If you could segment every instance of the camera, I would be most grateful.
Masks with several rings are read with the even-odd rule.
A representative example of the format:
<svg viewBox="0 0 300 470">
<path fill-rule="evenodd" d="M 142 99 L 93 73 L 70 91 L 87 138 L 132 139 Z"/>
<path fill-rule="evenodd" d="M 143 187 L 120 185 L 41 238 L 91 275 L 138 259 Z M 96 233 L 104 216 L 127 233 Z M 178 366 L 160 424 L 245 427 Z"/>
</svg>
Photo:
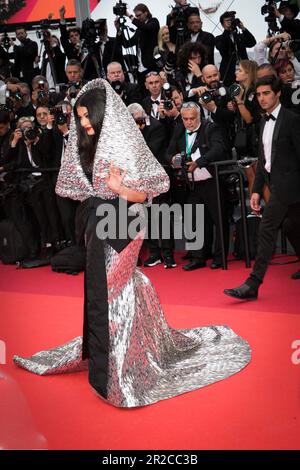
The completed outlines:
<svg viewBox="0 0 300 470">
<path fill-rule="evenodd" d="M 163 106 L 164 110 L 169 111 L 171 111 L 173 108 L 174 104 L 172 98 L 172 91 L 171 86 L 169 83 L 165 83 L 163 86 L 163 94 L 164 104 Z"/>
<path fill-rule="evenodd" d="M 37 86 L 38 91 L 37 100 L 39 104 L 46 104 L 48 101 L 49 96 L 47 91 L 45 89 L 45 83 L 43 80 L 39 80 L 38 83 L 38 88 Z"/>
<path fill-rule="evenodd" d="M 277 24 L 277 20 L 274 9 L 276 5 L 276 2 L 278 2 L 281 0 L 266 0 L 266 4 L 261 7 L 261 13 L 263 16 L 266 15 L 265 20 L 268 24 L 268 29 L 269 33 L 273 32 L 277 32 L 280 30 Z"/>
<path fill-rule="evenodd" d="M 67 124 L 68 120 L 68 116 L 67 109 L 66 105 L 62 104 L 63 105 L 58 105 L 53 108 L 50 109 L 50 114 L 54 115 L 55 117 L 55 124 L 58 125 L 62 125 Z"/>
<path fill-rule="evenodd" d="M 157 53 L 159 54 L 154 55 L 154 60 L 158 69 L 162 70 L 164 67 L 164 62 L 162 57 L 161 54 Z"/>
<path fill-rule="evenodd" d="M 200 100 L 205 104 L 207 104 L 214 100 L 218 97 L 226 96 L 227 95 L 227 91 L 225 87 L 221 86 L 221 87 L 213 89 L 208 90 L 205 92 L 200 96 Z"/>
<path fill-rule="evenodd" d="M 114 91 L 119 95 L 121 95 L 123 91 L 124 85 L 121 81 L 117 80 L 112 82 L 111 81 L 111 85 Z"/>
<path fill-rule="evenodd" d="M 193 181 L 193 174 L 188 172 L 188 167 L 187 163 L 192 162 L 191 156 L 184 151 L 180 153 L 175 155 L 172 160 L 172 164 L 174 171 L 174 175 L 175 183 L 179 186 L 187 186 L 190 190 L 194 190 Z"/>
<path fill-rule="evenodd" d="M 211 89 L 208 90 L 201 95 L 199 100 L 203 102 L 201 103 L 207 104 L 213 101 L 217 102 L 219 98 L 224 97 L 226 97 L 227 101 L 231 101 L 235 99 L 234 98 L 240 94 L 241 88 L 239 84 L 238 83 L 234 83 L 228 88 L 224 87 L 221 83 L 219 87 Z"/>
<path fill-rule="evenodd" d="M 67 85 L 68 90 L 68 94 L 71 99 L 76 98 L 77 96 L 78 90 L 81 88 L 80 83 L 76 82 L 69 82 Z"/>
<path fill-rule="evenodd" d="M 26 139 L 30 141 L 33 141 L 38 137 L 39 133 L 38 129 L 34 128 L 24 128 L 26 129 L 21 129 L 21 130 L 24 140 Z"/>
<path fill-rule="evenodd" d="M 117 16 L 121 16 L 119 17 L 126 16 L 127 4 L 119 0 L 119 1 L 113 8 L 113 13 Z"/>
</svg>

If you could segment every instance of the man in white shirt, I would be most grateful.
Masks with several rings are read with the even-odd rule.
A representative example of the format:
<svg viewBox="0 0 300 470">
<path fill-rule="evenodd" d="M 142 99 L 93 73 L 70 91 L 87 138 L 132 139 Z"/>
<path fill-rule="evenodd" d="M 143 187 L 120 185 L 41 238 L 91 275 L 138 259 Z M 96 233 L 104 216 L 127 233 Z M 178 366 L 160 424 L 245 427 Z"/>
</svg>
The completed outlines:
<svg viewBox="0 0 300 470">
<path fill-rule="evenodd" d="M 269 185 L 271 195 L 267 205 L 264 210 L 260 227 L 257 253 L 253 270 L 245 283 L 238 287 L 224 290 L 225 294 L 238 299 L 249 300 L 257 299 L 259 287 L 262 283 L 271 258 L 279 227 L 284 222 L 285 231 L 298 258 L 300 259 L 300 117 L 286 109 L 280 103 L 282 82 L 276 76 L 261 78 L 257 83 L 257 98 L 261 107 L 266 113 L 262 123 L 260 138 L 259 155 L 259 162 L 250 203 L 252 210 L 258 213 L 261 209 L 260 202 L 264 185 Z M 299 277 L 296 272 L 293 278 L 300 278 L 300 274 L 298 270 Z"/>
</svg>

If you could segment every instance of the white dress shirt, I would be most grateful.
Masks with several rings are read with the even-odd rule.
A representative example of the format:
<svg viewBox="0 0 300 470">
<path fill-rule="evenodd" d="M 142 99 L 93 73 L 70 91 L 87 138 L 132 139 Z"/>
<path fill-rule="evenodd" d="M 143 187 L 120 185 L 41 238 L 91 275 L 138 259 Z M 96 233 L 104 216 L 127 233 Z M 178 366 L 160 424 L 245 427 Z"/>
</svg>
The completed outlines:
<svg viewBox="0 0 300 470">
<path fill-rule="evenodd" d="M 271 157 L 272 147 L 273 135 L 276 123 L 276 120 L 269 119 L 265 124 L 262 139 L 264 149 L 265 161 L 266 159 L 265 168 L 268 173 L 272 172 L 271 171 Z M 273 111 L 271 114 L 277 119 L 281 108 L 281 104 L 279 104 Z"/>
<path fill-rule="evenodd" d="M 189 180 L 200 181 L 206 180 L 212 178 L 212 176 L 206 168 L 196 168 L 193 173 L 188 173 Z M 188 140 L 187 138 L 188 147 L 190 150 L 193 146 L 197 135 L 198 129 L 199 131 L 200 125 L 194 132 L 193 130 L 194 133 L 190 135 L 188 133 Z M 191 158 L 194 162 L 195 161 L 202 157 L 199 148 L 197 148 L 195 152 L 191 154 Z"/>
</svg>

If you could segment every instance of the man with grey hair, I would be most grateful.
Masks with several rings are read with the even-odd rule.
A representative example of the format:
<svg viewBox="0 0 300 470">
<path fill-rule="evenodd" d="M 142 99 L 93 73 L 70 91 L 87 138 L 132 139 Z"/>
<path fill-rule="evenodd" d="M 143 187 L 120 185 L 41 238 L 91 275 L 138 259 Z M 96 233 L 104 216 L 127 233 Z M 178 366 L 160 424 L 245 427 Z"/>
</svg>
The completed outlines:
<svg viewBox="0 0 300 470">
<path fill-rule="evenodd" d="M 107 79 L 108 81 L 116 92 L 122 99 L 126 106 L 133 103 L 140 103 L 142 99 L 139 87 L 137 84 L 130 83 L 125 81 L 125 77 L 124 72 L 120 63 L 115 61 L 109 63 L 107 67 Z"/>
<path fill-rule="evenodd" d="M 197 232 L 196 221 L 196 210 L 198 204 L 204 204 L 206 211 L 213 221 L 216 227 L 216 237 L 213 261 L 211 266 L 212 270 L 221 267 L 222 254 L 221 249 L 220 226 L 218 218 L 218 209 L 216 191 L 216 184 L 212 168 L 208 166 L 215 161 L 222 160 L 224 157 L 225 146 L 223 137 L 220 128 L 213 123 L 209 122 L 202 122 L 200 108 L 195 102 L 188 102 L 183 104 L 181 111 L 183 126 L 176 128 L 173 137 L 167 150 L 167 159 L 177 168 L 177 158 L 179 154 L 181 158 L 180 169 L 182 177 L 181 180 L 181 189 L 183 193 L 184 203 L 192 205 L 192 220 L 187 222 L 191 222 L 193 234 Z M 189 263 L 182 268 L 186 271 L 190 271 L 201 268 L 206 267 L 207 249 L 207 245 L 211 244 L 211 240 L 208 240 L 208 235 L 204 228 L 204 245 L 201 249 L 193 250 L 188 253 Z M 226 249 L 229 241 L 225 240 Z M 225 217 L 223 217 L 223 223 L 225 223 Z"/>
<path fill-rule="evenodd" d="M 158 120 L 147 114 L 141 105 L 137 103 L 132 103 L 128 108 L 143 136 L 148 146 L 153 154 L 162 165 L 166 167 L 165 152 L 166 154 L 166 143 L 167 141 L 165 128 Z M 151 267 L 161 263 L 164 261 L 164 266 L 166 269 L 177 267 L 174 259 L 174 244 L 172 235 L 170 239 L 163 239 L 161 232 L 160 227 L 156 226 L 156 236 L 151 239 L 151 218 L 149 213 L 148 226 L 148 238 L 146 241 L 146 245 L 149 250 L 149 257 L 144 263 L 144 267 Z M 170 204 L 170 192 L 166 192 L 153 199 L 153 204 Z M 173 233 L 172 229 L 169 233 Z"/>
</svg>

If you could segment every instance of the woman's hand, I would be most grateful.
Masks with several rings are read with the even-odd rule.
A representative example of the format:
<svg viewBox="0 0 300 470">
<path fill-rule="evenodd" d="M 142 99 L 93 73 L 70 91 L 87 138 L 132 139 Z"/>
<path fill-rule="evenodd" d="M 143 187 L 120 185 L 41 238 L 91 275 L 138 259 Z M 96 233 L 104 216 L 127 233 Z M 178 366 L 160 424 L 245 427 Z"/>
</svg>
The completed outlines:
<svg viewBox="0 0 300 470">
<path fill-rule="evenodd" d="M 189 61 L 188 67 L 190 71 L 191 72 L 198 78 L 200 78 L 202 75 L 202 73 L 199 66 L 195 62 L 191 61 Z"/>
<path fill-rule="evenodd" d="M 109 188 L 114 192 L 118 194 L 120 194 L 123 181 L 126 171 L 122 171 L 120 168 L 116 167 L 112 164 L 111 163 L 109 173 L 106 178 L 106 183 Z"/>
</svg>

